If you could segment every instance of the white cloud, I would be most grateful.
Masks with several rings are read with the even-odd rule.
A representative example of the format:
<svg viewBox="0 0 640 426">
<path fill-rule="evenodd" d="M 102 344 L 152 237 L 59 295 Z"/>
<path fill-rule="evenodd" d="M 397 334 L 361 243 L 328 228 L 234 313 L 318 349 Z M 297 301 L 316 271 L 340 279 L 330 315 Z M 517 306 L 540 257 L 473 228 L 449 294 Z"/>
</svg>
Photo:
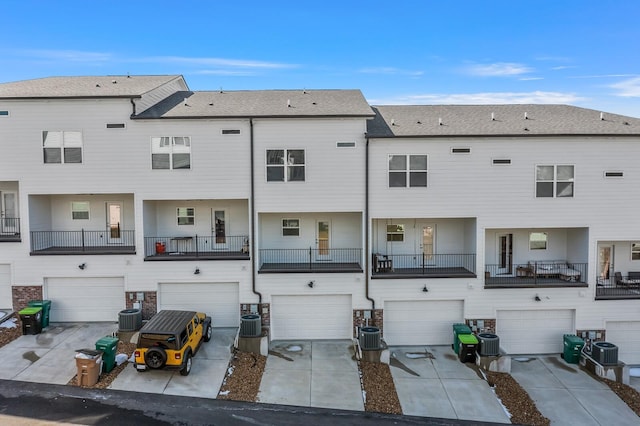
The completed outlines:
<svg viewBox="0 0 640 426">
<path fill-rule="evenodd" d="M 164 56 L 158 56 L 156 57 L 145 57 L 135 60 L 135 62 L 144 62 L 167 63 L 185 65 L 212 66 L 235 68 L 264 69 L 272 69 L 295 68 L 299 65 L 273 62 L 221 58 L 199 57 Z"/>
<path fill-rule="evenodd" d="M 638 77 L 638 75 L 636 74 L 604 74 L 600 75 L 592 75 L 576 76 L 572 76 L 568 78 L 579 79 L 588 79 L 609 78 L 613 78 L 634 77 Z"/>
<path fill-rule="evenodd" d="M 541 77 L 523 77 L 518 79 L 521 81 L 531 81 L 542 80 L 545 78 Z"/>
<path fill-rule="evenodd" d="M 533 69 L 525 65 L 517 63 L 511 63 L 499 62 L 501 63 L 485 64 L 480 64 L 472 65 L 466 68 L 466 72 L 472 75 L 486 77 L 505 77 L 529 73 L 533 71 Z"/>
<path fill-rule="evenodd" d="M 627 79 L 611 85 L 609 86 L 617 91 L 616 95 L 622 97 L 640 97 L 640 77 L 636 77 Z"/>
<path fill-rule="evenodd" d="M 253 76 L 257 75 L 256 72 L 248 70 L 238 70 L 220 69 L 215 70 L 200 70 L 184 74 L 195 75 L 209 75 L 230 76 Z"/>
<path fill-rule="evenodd" d="M 360 73 L 377 74 L 393 75 L 397 75 L 420 76 L 424 74 L 424 72 L 420 71 L 404 70 L 392 67 L 372 67 L 370 68 L 364 68 L 359 70 Z"/>
<path fill-rule="evenodd" d="M 555 66 L 550 68 L 550 69 L 555 71 L 562 70 L 566 69 L 577 68 L 576 66 L 571 66 L 566 65 L 562 66 Z"/>
<path fill-rule="evenodd" d="M 477 104 L 548 104 L 571 104 L 586 100 L 573 93 L 551 92 L 535 91 L 533 92 L 493 92 L 462 94 L 420 94 L 410 95 L 386 99 L 369 99 L 369 102 L 375 105 L 400 105 L 423 104 Z"/>
</svg>

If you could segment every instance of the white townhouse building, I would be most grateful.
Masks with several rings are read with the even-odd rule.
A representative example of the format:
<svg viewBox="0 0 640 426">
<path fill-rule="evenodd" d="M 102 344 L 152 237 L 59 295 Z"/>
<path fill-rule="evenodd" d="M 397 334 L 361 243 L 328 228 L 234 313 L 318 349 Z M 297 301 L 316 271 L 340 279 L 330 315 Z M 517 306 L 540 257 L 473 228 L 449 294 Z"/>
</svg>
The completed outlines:
<svg viewBox="0 0 640 426">
<path fill-rule="evenodd" d="M 617 343 L 622 361 L 640 364 L 640 340 L 628 337 L 640 330 L 640 222 L 634 208 L 639 194 L 640 119 L 562 105 L 433 106 L 369 106 L 359 90 L 190 91 L 182 76 L 51 77 L 0 84 L 0 308 L 21 309 L 31 298 L 52 300 L 51 321 L 115 321 L 120 310 L 141 304 L 145 319 L 162 309 L 198 309 L 212 315 L 215 327 L 237 327 L 242 313 L 259 312 L 273 339 L 317 339 L 352 338 L 362 324 L 379 326 L 389 345 L 450 345 L 452 323 L 466 322 L 476 330 L 496 331 L 507 353 L 560 353 L 564 333 Z"/>
</svg>

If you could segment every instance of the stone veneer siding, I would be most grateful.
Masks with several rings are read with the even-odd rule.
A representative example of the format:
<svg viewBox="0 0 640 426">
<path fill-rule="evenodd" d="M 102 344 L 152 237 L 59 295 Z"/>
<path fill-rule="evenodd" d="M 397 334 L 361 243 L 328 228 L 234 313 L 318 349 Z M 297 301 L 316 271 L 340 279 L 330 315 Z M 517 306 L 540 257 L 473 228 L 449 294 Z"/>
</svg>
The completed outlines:
<svg viewBox="0 0 640 426">
<path fill-rule="evenodd" d="M 584 340 L 586 345 L 589 350 L 591 349 L 591 343 L 596 342 L 606 341 L 606 330 L 576 330 L 576 335 Z M 590 333 L 595 338 L 591 339 L 590 337 Z"/>
<path fill-rule="evenodd" d="M 383 309 L 353 309 L 353 333 L 355 338 L 355 331 L 357 327 L 371 326 L 379 328 L 383 337 L 384 337 L 383 322 Z"/>
<path fill-rule="evenodd" d="M 43 300 L 43 287 L 40 285 L 37 286 L 12 286 L 12 307 L 15 312 L 17 312 L 27 307 L 30 300 Z"/>
<path fill-rule="evenodd" d="M 148 320 L 152 317 L 157 313 L 157 291 L 144 291 L 144 298 L 142 301 L 142 320 Z M 137 294 L 141 292 L 127 291 L 129 292 L 125 292 L 125 301 L 126 309 L 133 309 L 133 305 L 137 300 Z"/>
</svg>

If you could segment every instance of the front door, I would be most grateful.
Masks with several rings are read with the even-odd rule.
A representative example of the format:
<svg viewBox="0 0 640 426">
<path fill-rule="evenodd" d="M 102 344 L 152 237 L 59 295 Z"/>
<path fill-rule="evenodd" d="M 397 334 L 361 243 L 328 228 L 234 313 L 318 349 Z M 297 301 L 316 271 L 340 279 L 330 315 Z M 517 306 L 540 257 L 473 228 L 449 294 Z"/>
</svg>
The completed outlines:
<svg viewBox="0 0 640 426">
<path fill-rule="evenodd" d="M 0 234 L 15 234 L 19 233 L 18 215 L 17 208 L 17 194 L 14 192 L 0 192 Z"/>
<path fill-rule="evenodd" d="M 613 258 L 614 248 L 610 244 L 605 246 L 598 246 L 598 283 L 605 284 L 609 284 L 611 276 L 613 275 L 612 271 L 613 267 Z"/>
<path fill-rule="evenodd" d="M 420 245 L 420 252 L 422 255 L 421 263 L 422 261 L 422 266 L 435 263 L 435 225 L 426 225 L 422 226 L 421 233 L 419 237 Z"/>
<path fill-rule="evenodd" d="M 111 244 L 117 244 L 122 242 L 122 212 L 123 208 L 122 203 L 116 202 L 109 202 L 106 207 L 107 211 L 107 231 L 109 236 L 108 241 Z"/>
<path fill-rule="evenodd" d="M 317 260 L 330 260 L 330 222 L 327 220 L 318 220 L 316 228 L 316 256 Z"/>
<path fill-rule="evenodd" d="M 507 234 L 502 234 L 498 235 L 498 242 L 497 240 L 498 250 L 497 256 L 498 262 L 496 274 L 507 274 L 509 275 L 513 273 L 513 234 L 509 233 Z"/>
</svg>

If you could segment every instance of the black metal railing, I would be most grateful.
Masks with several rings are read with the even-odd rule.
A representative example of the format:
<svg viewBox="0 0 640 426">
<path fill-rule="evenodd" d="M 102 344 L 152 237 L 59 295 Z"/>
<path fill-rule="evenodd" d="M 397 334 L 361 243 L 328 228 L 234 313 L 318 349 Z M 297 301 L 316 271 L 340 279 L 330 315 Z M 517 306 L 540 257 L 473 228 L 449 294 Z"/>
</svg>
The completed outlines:
<svg viewBox="0 0 640 426">
<path fill-rule="evenodd" d="M 117 230 L 117 232 L 105 230 L 101 231 L 88 231 L 83 229 L 78 231 L 33 231 L 30 233 L 31 239 L 31 252 L 48 252 L 53 254 L 64 253 L 87 252 L 128 252 L 135 251 L 135 232 L 132 230 Z"/>
<path fill-rule="evenodd" d="M 553 284 L 578 283 L 586 284 L 588 265 L 587 263 L 581 263 L 557 261 L 539 261 L 520 264 L 511 264 L 505 265 L 489 264 L 485 265 L 485 287 L 520 286 L 529 286 Z"/>
<path fill-rule="evenodd" d="M 361 264 L 362 258 L 362 249 L 358 248 L 323 248 L 319 249 L 311 247 L 307 249 L 260 249 L 260 265 L 259 269 L 264 272 L 269 270 L 276 271 L 285 271 L 289 270 L 294 271 L 335 271 L 346 270 L 344 271 L 362 270 Z"/>
<path fill-rule="evenodd" d="M 249 237 L 245 235 L 237 236 L 207 236 L 190 235 L 186 236 L 152 237 L 145 237 L 145 257 L 166 257 L 171 256 L 194 257 L 222 257 L 234 255 L 243 255 L 248 258 L 249 252 Z"/>
<path fill-rule="evenodd" d="M 0 217 L 0 241 L 7 240 L 13 240 L 20 239 L 20 218 Z"/>
<path fill-rule="evenodd" d="M 640 279 L 636 276 L 620 276 L 607 278 L 601 277 L 596 277 L 596 299 L 640 299 Z"/>
<path fill-rule="evenodd" d="M 389 255 L 378 253 L 372 253 L 372 273 L 375 275 L 392 273 L 402 275 L 421 275 L 426 276 L 435 275 L 439 277 L 445 276 L 455 276 L 469 274 L 475 274 L 476 270 L 476 254 L 426 254 L 422 253 L 414 254 L 395 254 Z"/>
</svg>

